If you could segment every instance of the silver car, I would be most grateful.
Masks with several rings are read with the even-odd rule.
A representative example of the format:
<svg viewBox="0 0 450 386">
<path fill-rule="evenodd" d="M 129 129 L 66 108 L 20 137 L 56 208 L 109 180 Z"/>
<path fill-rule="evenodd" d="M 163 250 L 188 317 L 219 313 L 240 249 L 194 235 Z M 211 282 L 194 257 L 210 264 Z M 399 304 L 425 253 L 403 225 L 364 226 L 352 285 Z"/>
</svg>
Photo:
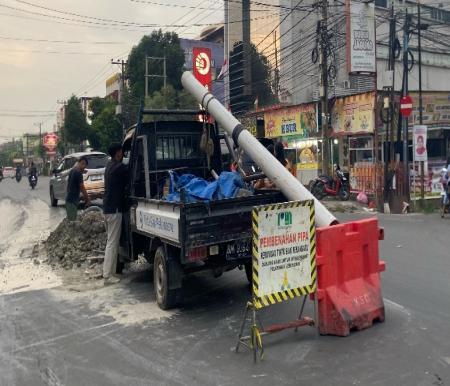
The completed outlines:
<svg viewBox="0 0 450 386">
<path fill-rule="evenodd" d="M 105 153 L 99 152 L 81 152 L 65 156 L 59 166 L 53 170 L 53 175 L 50 180 L 50 201 L 52 206 L 57 206 L 59 200 L 65 200 L 67 188 L 68 174 L 77 161 L 81 156 L 85 156 L 88 160 L 88 164 L 86 169 L 83 174 L 84 185 L 91 200 L 101 198 L 103 198 L 104 192 L 104 176 L 105 168 L 109 158 Z"/>
</svg>

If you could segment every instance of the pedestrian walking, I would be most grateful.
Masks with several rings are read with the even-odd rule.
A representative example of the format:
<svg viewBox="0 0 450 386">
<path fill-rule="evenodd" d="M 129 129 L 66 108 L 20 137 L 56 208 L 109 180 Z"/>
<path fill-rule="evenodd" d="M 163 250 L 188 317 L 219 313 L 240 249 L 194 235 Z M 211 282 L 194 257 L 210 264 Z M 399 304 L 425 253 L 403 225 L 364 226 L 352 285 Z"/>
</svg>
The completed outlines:
<svg viewBox="0 0 450 386">
<path fill-rule="evenodd" d="M 67 189 L 65 201 L 65 205 L 66 209 L 67 217 L 69 221 L 75 221 L 77 217 L 78 206 L 80 199 L 80 192 L 82 193 L 85 201 L 85 205 L 89 205 L 90 199 L 85 188 L 83 178 L 83 172 L 88 164 L 88 159 L 82 155 L 78 160 L 74 166 L 70 171 L 68 176 Z"/>
<path fill-rule="evenodd" d="M 121 281 L 115 275 L 117 264 L 118 253 L 122 222 L 122 213 L 124 209 L 125 199 L 125 190 L 128 180 L 128 167 L 122 163 L 123 159 L 123 151 L 120 143 L 110 145 L 108 152 L 111 158 L 106 167 L 105 174 L 105 192 L 103 202 L 107 233 L 107 242 L 105 250 L 105 254 L 103 268 L 103 276 L 105 284 L 113 284 Z"/>
</svg>

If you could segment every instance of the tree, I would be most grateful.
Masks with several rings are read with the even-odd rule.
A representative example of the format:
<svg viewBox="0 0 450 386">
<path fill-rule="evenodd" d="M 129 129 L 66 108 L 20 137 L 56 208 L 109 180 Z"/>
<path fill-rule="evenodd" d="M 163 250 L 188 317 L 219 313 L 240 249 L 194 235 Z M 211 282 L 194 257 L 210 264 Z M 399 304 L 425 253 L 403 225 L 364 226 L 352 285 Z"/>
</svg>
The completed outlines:
<svg viewBox="0 0 450 386">
<path fill-rule="evenodd" d="M 244 95 L 244 63 L 243 42 L 236 42 L 230 54 L 229 72 L 230 76 L 230 104 L 233 112 L 245 112 L 251 110 L 256 99 L 258 99 L 259 106 L 267 106 L 277 102 L 277 98 L 272 86 L 272 69 L 269 61 L 266 56 L 258 52 L 257 47 L 253 44 L 250 45 L 251 55 L 250 54 L 251 76 L 251 96 Z"/>
<path fill-rule="evenodd" d="M 116 103 L 110 99 L 96 97 L 98 98 L 93 98 L 91 105 L 92 117 L 92 121 L 88 136 L 89 141 L 92 147 L 102 151 L 106 151 L 112 142 L 120 142 L 123 136 L 121 123 L 116 113 Z"/>
<path fill-rule="evenodd" d="M 87 138 L 89 130 L 89 126 L 86 120 L 86 116 L 81 107 L 79 99 L 73 94 L 68 101 L 66 105 L 65 112 L 65 117 L 63 131 L 63 138 L 66 144 L 67 143 L 78 145 Z"/>
<path fill-rule="evenodd" d="M 145 95 L 145 64 L 147 56 L 166 58 L 166 66 L 167 84 L 172 86 L 176 90 L 181 90 L 181 76 L 185 60 L 184 53 L 180 45 L 179 39 L 177 34 L 173 32 L 167 32 L 163 33 L 162 30 L 154 31 L 149 35 L 144 36 L 141 40 L 138 45 L 133 47 L 128 59 L 127 72 L 131 95 L 138 100 L 142 100 Z M 162 77 L 148 78 L 148 84 L 149 96 L 163 87 L 164 81 Z M 158 75 L 163 75 L 163 61 L 149 60 L 148 65 L 148 70 L 149 74 Z"/>
</svg>

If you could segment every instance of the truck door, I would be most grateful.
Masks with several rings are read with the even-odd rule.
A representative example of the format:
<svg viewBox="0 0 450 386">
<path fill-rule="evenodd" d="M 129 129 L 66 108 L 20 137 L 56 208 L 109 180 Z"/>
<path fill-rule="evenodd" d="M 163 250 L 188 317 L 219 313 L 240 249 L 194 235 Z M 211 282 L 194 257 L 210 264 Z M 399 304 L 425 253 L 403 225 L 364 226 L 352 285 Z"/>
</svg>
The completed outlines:
<svg viewBox="0 0 450 386">
<path fill-rule="evenodd" d="M 148 157 L 147 136 L 143 135 L 136 138 L 136 145 L 134 154 L 130 151 L 128 156 L 129 160 L 129 173 L 130 177 L 129 186 L 129 196 L 128 201 L 129 205 L 126 206 L 122 222 L 122 233 L 119 254 L 128 259 L 132 259 L 137 258 L 137 255 L 144 251 L 134 251 L 133 245 L 132 224 L 131 216 L 134 216 L 136 205 L 133 201 L 136 198 L 150 198 L 150 189 L 149 170 Z"/>
</svg>

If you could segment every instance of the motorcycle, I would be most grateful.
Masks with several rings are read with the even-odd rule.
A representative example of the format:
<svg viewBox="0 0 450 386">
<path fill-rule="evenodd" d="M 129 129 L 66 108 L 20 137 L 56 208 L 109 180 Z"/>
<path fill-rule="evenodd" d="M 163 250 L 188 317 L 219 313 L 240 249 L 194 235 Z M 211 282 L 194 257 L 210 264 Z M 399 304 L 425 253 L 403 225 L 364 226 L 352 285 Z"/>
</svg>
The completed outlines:
<svg viewBox="0 0 450 386">
<path fill-rule="evenodd" d="M 350 196 L 350 188 L 349 181 L 345 174 L 340 169 L 339 165 L 334 165 L 335 173 L 335 178 L 325 175 L 321 175 L 316 178 L 311 185 L 311 193 L 319 200 L 325 197 L 326 195 L 339 197 L 343 201 L 347 201 Z"/>
<path fill-rule="evenodd" d="M 30 185 L 33 190 L 35 189 L 37 182 L 37 177 L 34 175 L 33 174 L 30 178 Z"/>
<path fill-rule="evenodd" d="M 22 175 L 19 171 L 17 174 L 16 172 L 15 178 L 18 183 L 20 182 L 22 178 Z"/>
</svg>

